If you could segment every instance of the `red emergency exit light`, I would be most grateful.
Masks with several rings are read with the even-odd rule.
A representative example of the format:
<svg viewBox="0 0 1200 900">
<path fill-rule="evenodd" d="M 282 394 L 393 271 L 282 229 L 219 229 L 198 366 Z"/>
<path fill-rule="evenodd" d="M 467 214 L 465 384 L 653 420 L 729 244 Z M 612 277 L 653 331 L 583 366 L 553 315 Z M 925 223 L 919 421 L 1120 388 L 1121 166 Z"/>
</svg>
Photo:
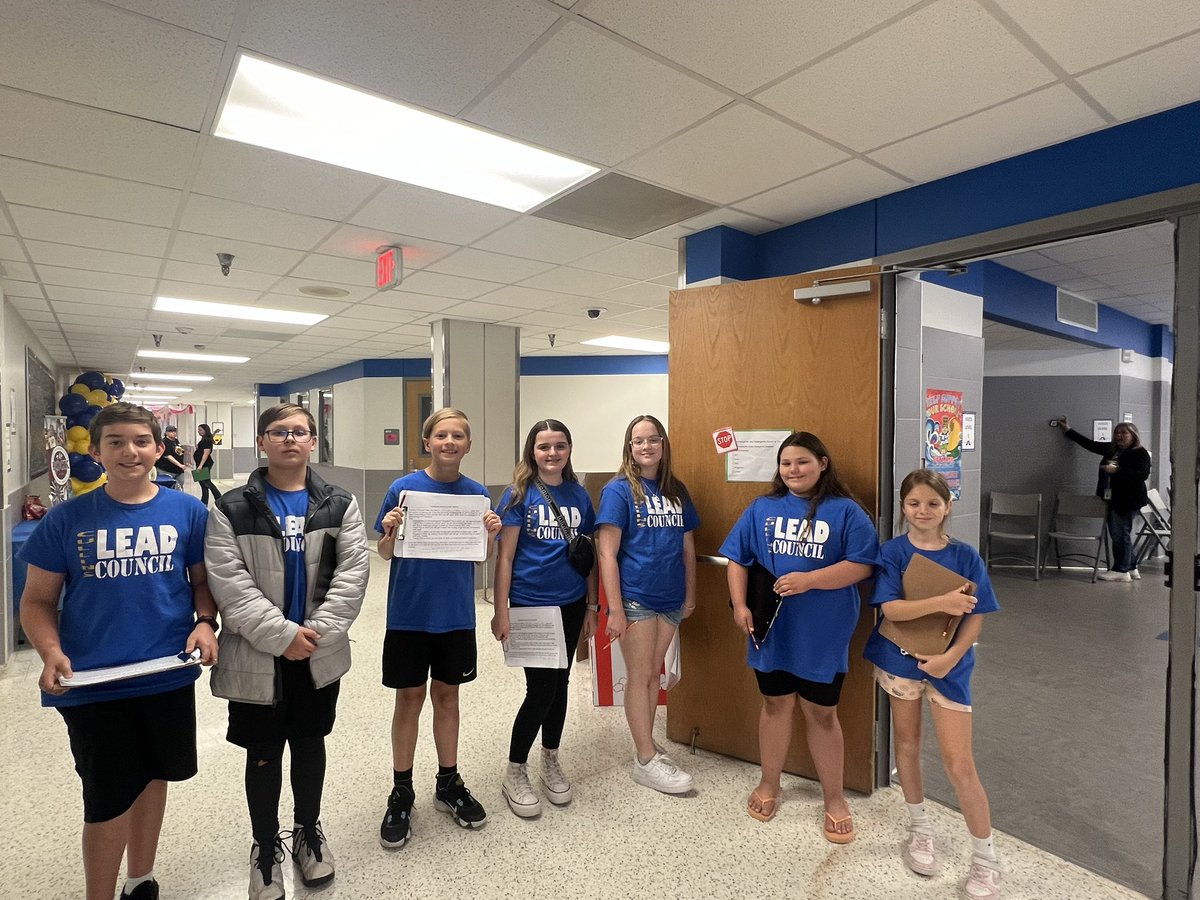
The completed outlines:
<svg viewBox="0 0 1200 900">
<path fill-rule="evenodd" d="M 399 284 L 402 278 L 402 248 L 397 246 L 383 248 L 377 253 L 376 270 L 376 287 L 382 290 L 392 288 Z"/>
</svg>

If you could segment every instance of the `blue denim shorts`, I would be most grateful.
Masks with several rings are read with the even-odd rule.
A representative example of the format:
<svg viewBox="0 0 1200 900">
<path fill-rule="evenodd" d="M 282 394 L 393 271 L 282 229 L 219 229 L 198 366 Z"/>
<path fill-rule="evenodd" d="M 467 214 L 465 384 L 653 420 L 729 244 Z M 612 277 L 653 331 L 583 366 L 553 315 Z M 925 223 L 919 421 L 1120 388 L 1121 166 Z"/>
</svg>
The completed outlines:
<svg viewBox="0 0 1200 900">
<path fill-rule="evenodd" d="M 653 610 L 633 600 L 623 598 L 622 605 L 626 618 L 629 623 L 661 617 L 677 628 L 683 618 L 683 604 L 676 609 L 664 612 Z"/>
</svg>

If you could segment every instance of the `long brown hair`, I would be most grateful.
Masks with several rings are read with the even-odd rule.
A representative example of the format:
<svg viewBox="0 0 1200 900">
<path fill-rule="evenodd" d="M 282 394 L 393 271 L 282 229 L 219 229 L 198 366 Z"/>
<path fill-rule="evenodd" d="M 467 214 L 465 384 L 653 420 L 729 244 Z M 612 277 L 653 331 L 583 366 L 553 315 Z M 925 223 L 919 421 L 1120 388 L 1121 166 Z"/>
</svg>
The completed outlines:
<svg viewBox="0 0 1200 900">
<path fill-rule="evenodd" d="M 547 418 L 535 423 L 528 432 L 521 455 L 514 469 L 511 495 L 505 511 L 515 506 L 521 502 L 530 486 L 538 476 L 538 469 L 534 454 L 538 434 L 544 431 L 561 432 L 566 438 L 568 446 L 573 450 L 573 440 L 569 429 L 560 420 Z M 570 457 L 562 469 L 563 482 L 577 482 L 578 478 L 574 472 Z"/>
<path fill-rule="evenodd" d="M 622 460 L 617 477 L 624 477 L 629 483 L 635 505 L 645 503 L 645 493 L 641 480 L 640 467 L 634 462 L 631 444 L 633 428 L 641 422 L 649 422 L 654 426 L 662 440 L 662 455 L 659 463 L 657 479 L 661 496 L 680 506 L 687 494 L 686 488 L 681 481 L 674 476 L 671 469 L 671 453 L 670 444 L 665 428 L 657 418 L 648 414 L 636 416 L 627 426 L 622 453 Z"/>
<path fill-rule="evenodd" d="M 820 503 L 828 497 L 844 497 L 852 500 L 866 511 L 866 509 L 840 477 L 826 447 L 820 438 L 807 431 L 797 431 L 786 437 L 777 450 L 776 469 L 768 496 L 780 497 L 788 494 L 789 490 L 779 473 L 779 466 L 784 450 L 791 447 L 799 447 L 807 450 L 813 454 L 819 462 L 823 460 L 827 464 L 818 479 L 811 496 L 807 498 L 810 505 L 806 519 L 810 524 L 814 521 Z"/>
</svg>

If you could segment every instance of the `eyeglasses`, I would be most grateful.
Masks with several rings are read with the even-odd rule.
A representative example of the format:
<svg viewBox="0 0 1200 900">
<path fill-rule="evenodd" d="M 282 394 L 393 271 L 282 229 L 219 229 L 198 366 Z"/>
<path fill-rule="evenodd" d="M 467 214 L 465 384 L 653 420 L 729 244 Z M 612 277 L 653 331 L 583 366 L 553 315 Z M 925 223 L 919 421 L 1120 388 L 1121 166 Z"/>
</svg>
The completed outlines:
<svg viewBox="0 0 1200 900">
<path fill-rule="evenodd" d="M 312 433 L 305 429 L 300 429 L 277 429 L 269 430 L 265 433 L 269 440 L 275 443 L 282 443 L 286 441 L 290 435 L 297 442 L 304 442 L 312 436 Z"/>
<path fill-rule="evenodd" d="M 663 442 L 663 438 L 660 436 L 653 436 L 655 437 L 641 438 L 635 438 L 630 441 L 631 446 L 639 448 L 645 446 L 660 446 Z"/>
</svg>

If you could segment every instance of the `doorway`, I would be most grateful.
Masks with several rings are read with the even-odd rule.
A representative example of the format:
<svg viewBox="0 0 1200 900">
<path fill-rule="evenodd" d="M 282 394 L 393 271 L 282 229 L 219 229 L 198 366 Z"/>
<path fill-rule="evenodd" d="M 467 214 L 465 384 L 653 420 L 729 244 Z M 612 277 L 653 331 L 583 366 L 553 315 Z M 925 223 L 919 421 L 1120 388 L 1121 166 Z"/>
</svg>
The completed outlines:
<svg viewBox="0 0 1200 900">
<path fill-rule="evenodd" d="M 425 468 L 429 460 L 429 454 L 425 449 L 421 434 L 422 426 L 426 419 L 432 414 L 433 408 L 432 383 L 430 379 L 405 379 L 404 384 L 405 410 L 405 454 L 407 471 L 412 472 Z"/>
</svg>

